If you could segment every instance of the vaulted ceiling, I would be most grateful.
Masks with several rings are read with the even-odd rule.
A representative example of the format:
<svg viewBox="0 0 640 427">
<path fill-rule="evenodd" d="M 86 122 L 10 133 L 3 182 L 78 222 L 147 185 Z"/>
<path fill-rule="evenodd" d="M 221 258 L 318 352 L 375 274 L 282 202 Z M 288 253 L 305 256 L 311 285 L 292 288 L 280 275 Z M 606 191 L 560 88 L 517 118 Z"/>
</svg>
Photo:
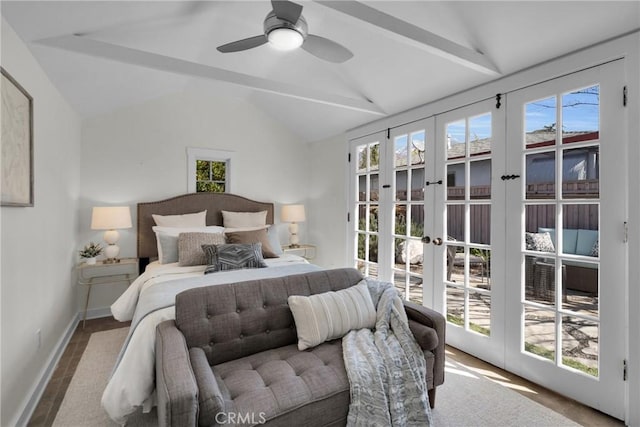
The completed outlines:
<svg viewBox="0 0 640 427">
<path fill-rule="evenodd" d="M 310 33 L 338 42 L 353 52 L 354 58 L 338 64 L 321 60 L 300 49 L 289 52 L 276 51 L 268 44 L 243 52 L 220 53 L 216 46 L 262 33 L 263 19 L 273 9 L 270 1 L 41 1 L 1 1 L 1 14 L 25 42 L 64 96 L 84 118 L 179 91 L 196 91 L 206 96 L 243 97 L 299 135 L 302 142 L 320 140 L 387 115 L 397 113 L 640 28 L 640 1 L 579 1 L 511 2 L 459 1 L 300 1 Z"/>
</svg>

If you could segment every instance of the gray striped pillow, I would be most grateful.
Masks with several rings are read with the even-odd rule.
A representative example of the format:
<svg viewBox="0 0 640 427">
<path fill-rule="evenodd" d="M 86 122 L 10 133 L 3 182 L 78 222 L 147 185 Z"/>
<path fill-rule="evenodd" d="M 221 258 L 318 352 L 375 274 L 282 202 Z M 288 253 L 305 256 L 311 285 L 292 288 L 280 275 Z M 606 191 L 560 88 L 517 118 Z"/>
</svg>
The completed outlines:
<svg viewBox="0 0 640 427">
<path fill-rule="evenodd" d="M 202 248 L 207 259 L 207 267 L 204 272 L 205 275 L 213 272 L 249 268 L 262 268 L 267 267 L 262 256 L 262 247 L 261 243 L 253 243 L 251 244 L 233 244 L 211 245 L 203 245 Z"/>
<path fill-rule="evenodd" d="M 298 341 L 298 347 L 301 351 L 318 345 L 323 342 L 339 338 L 347 334 L 350 330 L 368 328 L 374 328 L 376 321 L 376 311 L 365 280 L 347 289 L 308 296 L 293 295 L 288 297 L 288 303 L 293 315 L 297 331 Z"/>
</svg>

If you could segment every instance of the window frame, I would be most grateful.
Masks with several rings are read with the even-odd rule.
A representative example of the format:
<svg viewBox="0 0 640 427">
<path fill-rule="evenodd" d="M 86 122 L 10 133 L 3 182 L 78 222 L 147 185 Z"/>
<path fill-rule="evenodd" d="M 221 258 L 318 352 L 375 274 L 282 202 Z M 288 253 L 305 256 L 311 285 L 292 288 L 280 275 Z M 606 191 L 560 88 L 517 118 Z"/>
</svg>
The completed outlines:
<svg viewBox="0 0 640 427">
<path fill-rule="evenodd" d="M 231 193 L 235 175 L 232 167 L 234 164 L 233 160 L 235 152 L 229 151 L 200 148 L 187 147 L 187 193 L 197 193 L 197 178 L 196 161 L 223 162 L 226 164 L 225 175 L 225 193 Z"/>
</svg>

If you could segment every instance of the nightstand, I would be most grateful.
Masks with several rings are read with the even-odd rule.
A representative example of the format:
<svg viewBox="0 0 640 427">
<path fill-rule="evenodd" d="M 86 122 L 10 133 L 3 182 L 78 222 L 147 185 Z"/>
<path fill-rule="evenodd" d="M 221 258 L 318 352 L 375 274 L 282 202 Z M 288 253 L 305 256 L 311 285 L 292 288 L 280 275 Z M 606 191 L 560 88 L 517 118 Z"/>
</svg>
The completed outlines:
<svg viewBox="0 0 640 427">
<path fill-rule="evenodd" d="M 92 286 L 98 284 L 113 284 L 125 282 L 131 284 L 138 275 L 138 258 L 121 258 L 119 263 L 106 263 L 99 261 L 94 264 L 81 263 L 77 265 L 78 277 L 78 284 L 88 286 L 83 317 L 83 329 L 85 325 L 87 312 Z"/>
<path fill-rule="evenodd" d="M 283 252 L 287 252 L 298 253 L 304 258 L 308 260 L 312 260 L 316 255 L 316 246 L 309 244 L 301 244 L 295 247 L 287 246 L 282 246 Z"/>
</svg>

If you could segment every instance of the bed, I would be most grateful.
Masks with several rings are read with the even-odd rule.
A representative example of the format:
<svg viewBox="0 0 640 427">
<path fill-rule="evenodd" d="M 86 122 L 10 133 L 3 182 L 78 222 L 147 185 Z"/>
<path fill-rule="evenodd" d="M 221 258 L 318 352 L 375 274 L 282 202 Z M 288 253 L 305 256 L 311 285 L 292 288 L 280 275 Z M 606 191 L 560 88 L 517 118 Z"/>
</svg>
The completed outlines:
<svg viewBox="0 0 640 427">
<path fill-rule="evenodd" d="M 120 425 L 126 422 L 127 417 L 142 407 L 143 412 L 149 411 L 155 404 L 155 328 L 162 321 L 175 318 L 174 303 L 176 294 L 187 289 L 205 286 L 239 282 L 249 280 L 284 276 L 318 270 L 317 266 L 308 263 L 304 258 L 290 254 L 282 253 L 276 258 L 265 259 L 266 268 L 242 269 L 204 274 L 207 265 L 180 266 L 177 262 L 158 264 L 158 247 L 153 227 L 155 223 L 152 215 L 180 215 L 206 211 L 206 226 L 223 226 L 223 211 L 251 213 L 266 212 L 266 225 L 274 225 L 274 204 L 259 202 L 228 193 L 192 193 L 164 200 L 137 204 L 137 251 L 142 273 L 111 307 L 112 315 L 119 321 L 131 321 L 131 327 L 102 397 L 102 406 L 111 418 Z"/>
</svg>

